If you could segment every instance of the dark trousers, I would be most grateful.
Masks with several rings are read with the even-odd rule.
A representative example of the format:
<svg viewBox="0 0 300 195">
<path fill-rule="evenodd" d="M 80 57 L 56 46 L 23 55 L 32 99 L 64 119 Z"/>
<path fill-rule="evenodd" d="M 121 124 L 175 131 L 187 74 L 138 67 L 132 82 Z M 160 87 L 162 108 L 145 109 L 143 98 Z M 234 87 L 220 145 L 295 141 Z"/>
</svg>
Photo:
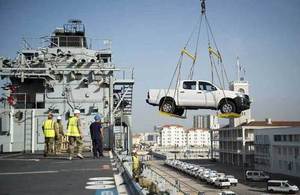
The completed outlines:
<svg viewBox="0 0 300 195">
<path fill-rule="evenodd" d="M 93 148 L 93 153 L 94 157 L 96 157 L 103 156 L 103 152 L 102 141 L 99 139 L 94 139 L 92 140 Z"/>
</svg>

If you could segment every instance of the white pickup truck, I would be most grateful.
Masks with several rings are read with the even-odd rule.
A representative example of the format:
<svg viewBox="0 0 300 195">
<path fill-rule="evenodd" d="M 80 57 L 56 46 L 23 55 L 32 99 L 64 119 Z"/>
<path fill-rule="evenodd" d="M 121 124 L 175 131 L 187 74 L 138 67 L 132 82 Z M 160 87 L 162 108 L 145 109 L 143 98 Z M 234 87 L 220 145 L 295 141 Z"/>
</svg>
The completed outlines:
<svg viewBox="0 0 300 195">
<path fill-rule="evenodd" d="M 169 113 L 175 114 L 180 116 L 184 114 L 184 109 L 208 109 L 219 110 L 223 113 L 239 113 L 250 108 L 250 103 L 249 96 L 245 94 L 239 92 L 226 90 L 222 90 L 208 81 L 196 80 L 184 80 L 179 83 L 177 90 L 173 89 L 149 89 L 147 97 L 146 102 L 151 105 L 155 106 L 159 106 L 159 110 Z"/>
</svg>

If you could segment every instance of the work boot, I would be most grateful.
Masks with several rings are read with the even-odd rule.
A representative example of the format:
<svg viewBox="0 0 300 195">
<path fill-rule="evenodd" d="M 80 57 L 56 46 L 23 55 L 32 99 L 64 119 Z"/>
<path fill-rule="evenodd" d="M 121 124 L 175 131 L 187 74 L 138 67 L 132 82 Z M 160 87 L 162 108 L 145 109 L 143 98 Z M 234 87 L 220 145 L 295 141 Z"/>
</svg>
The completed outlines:
<svg viewBox="0 0 300 195">
<path fill-rule="evenodd" d="M 77 156 L 78 157 L 81 159 L 83 159 L 84 158 L 82 154 L 78 153 Z"/>
</svg>

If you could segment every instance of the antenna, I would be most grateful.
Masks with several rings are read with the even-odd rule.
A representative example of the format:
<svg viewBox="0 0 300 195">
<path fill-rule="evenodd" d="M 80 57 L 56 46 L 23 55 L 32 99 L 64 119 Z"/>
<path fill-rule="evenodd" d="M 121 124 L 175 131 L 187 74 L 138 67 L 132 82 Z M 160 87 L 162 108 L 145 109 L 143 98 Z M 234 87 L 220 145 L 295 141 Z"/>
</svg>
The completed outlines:
<svg viewBox="0 0 300 195">
<path fill-rule="evenodd" d="M 237 56 L 237 63 L 236 61 L 237 65 L 237 78 L 239 82 L 240 80 L 240 73 L 241 67 L 240 63 L 239 56 Z"/>
</svg>

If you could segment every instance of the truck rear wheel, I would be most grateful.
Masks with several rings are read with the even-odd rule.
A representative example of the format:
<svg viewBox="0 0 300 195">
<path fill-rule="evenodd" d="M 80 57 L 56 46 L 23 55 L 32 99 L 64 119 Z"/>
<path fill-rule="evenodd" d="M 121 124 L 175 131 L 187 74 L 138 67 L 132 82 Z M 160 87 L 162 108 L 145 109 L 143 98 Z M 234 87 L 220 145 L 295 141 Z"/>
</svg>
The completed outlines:
<svg viewBox="0 0 300 195">
<path fill-rule="evenodd" d="M 160 106 L 160 111 L 168 113 L 172 113 L 173 114 L 175 112 L 176 106 L 174 102 L 174 101 L 169 100 L 165 100 L 165 102 L 164 100 Z"/>
<path fill-rule="evenodd" d="M 221 104 L 220 109 L 221 113 L 236 113 L 236 107 L 234 103 L 232 101 L 228 100 L 226 101 L 225 101 Z"/>
</svg>

